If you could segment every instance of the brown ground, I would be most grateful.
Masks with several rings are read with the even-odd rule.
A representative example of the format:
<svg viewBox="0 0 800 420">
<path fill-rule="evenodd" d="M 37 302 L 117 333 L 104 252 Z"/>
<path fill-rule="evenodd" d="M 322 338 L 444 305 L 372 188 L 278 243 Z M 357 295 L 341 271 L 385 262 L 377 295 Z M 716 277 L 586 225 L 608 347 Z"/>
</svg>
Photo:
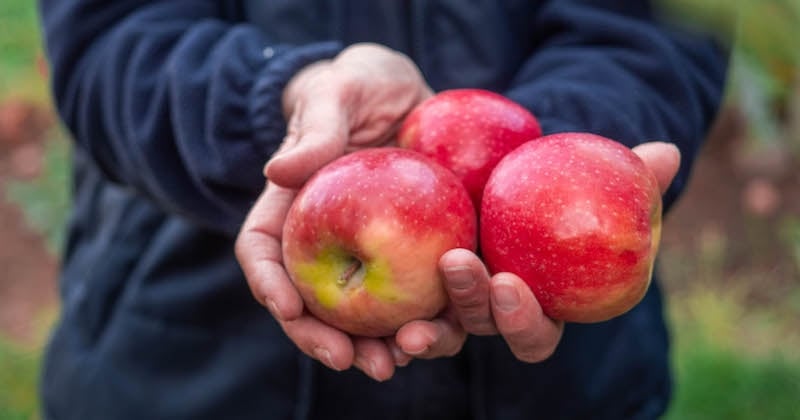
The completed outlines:
<svg viewBox="0 0 800 420">
<path fill-rule="evenodd" d="M 726 112 L 699 159 L 692 181 L 685 194 L 667 218 L 662 244 L 664 281 L 673 291 L 689 285 L 703 270 L 702 265 L 712 265 L 719 258 L 719 280 L 753 281 L 770 287 L 757 288 L 752 297 L 763 304 L 777 298 L 798 285 L 798 268 L 789 256 L 786 241 L 782 234 L 786 217 L 791 216 L 800 223 L 800 173 L 787 150 L 763 148 L 753 151 L 744 147 L 743 124 L 735 112 Z M 7 101 L 0 105 L 0 239 L 0 333 L 23 341 L 33 337 L 37 319 L 56 302 L 57 258 L 47 251 L 43 238 L 27 226 L 20 208 L 4 199 L 3 188 L 10 179 L 35 177 L 40 171 L 43 132 L 52 124 L 48 113 L 24 103 Z"/>
<path fill-rule="evenodd" d="M 56 290 L 55 279 L 58 265 L 57 258 L 47 251 L 44 239 L 27 225 L 22 211 L 4 197 L 5 187 L 10 180 L 36 177 L 41 168 L 42 140 L 53 119 L 48 117 L 46 111 L 21 101 L 8 100 L 0 104 L 0 333 L 22 341 L 32 340 L 36 329 L 36 323 L 46 309 L 51 308 L 56 300 Z"/>
<path fill-rule="evenodd" d="M 780 300 L 800 286 L 800 254 L 793 259 L 791 253 L 792 245 L 800 253 L 800 173 L 798 169 L 798 150 L 789 150 L 791 142 L 775 141 L 769 143 L 747 140 L 745 126 L 739 114 L 729 109 L 723 114 L 698 159 L 690 184 L 681 198 L 666 218 L 662 247 L 662 273 L 667 287 L 674 289 L 683 288 L 698 280 L 712 280 L 722 287 L 743 287 L 754 303 L 767 304 Z M 788 230 L 793 221 L 796 225 L 793 231 Z"/>
</svg>

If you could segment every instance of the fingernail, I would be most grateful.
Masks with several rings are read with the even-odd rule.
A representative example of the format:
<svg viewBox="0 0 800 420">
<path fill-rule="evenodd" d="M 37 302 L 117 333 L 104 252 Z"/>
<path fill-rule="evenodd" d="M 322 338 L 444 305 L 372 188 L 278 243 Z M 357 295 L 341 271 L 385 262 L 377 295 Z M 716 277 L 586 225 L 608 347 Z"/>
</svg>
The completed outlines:
<svg viewBox="0 0 800 420">
<path fill-rule="evenodd" d="M 440 332 L 427 330 L 428 331 L 422 331 L 412 343 L 412 347 L 400 348 L 407 354 L 413 356 L 418 356 L 428 352 L 433 344 L 440 340 Z"/>
<path fill-rule="evenodd" d="M 500 310 L 508 312 L 515 310 L 519 307 L 520 299 L 518 292 L 512 285 L 500 282 L 494 286 L 492 296 L 495 304 Z"/>
<path fill-rule="evenodd" d="M 405 349 L 404 351 L 408 354 L 414 356 L 420 355 L 428 351 L 429 347 L 430 346 L 424 346 L 417 348 Z"/>
<path fill-rule="evenodd" d="M 365 358 L 357 355 L 355 363 L 363 370 L 364 370 L 367 375 L 373 379 L 380 381 L 380 379 L 376 375 L 376 368 L 374 362 L 370 359 Z"/>
<path fill-rule="evenodd" d="M 280 160 L 282 153 L 280 150 L 274 154 L 264 165 L 262 169 L 262 173 L 266 178 L 270 178 L 269 177 L 270 168 L 274 166 L 274 164 L 275 160 Z"/>
<path fill-rule="evenodd" d="M 461 291 L 471 289 L 475 284 L 475 279 L 469 266 L 456 266 L 446 269 L 445 271 L 447 279 L 447 283 L 452 289 Z"/>
<path fill-rule="evenodd" d="M 390 349 L 396 366 L 401 367 L 405 366 L 409 363 L 411 358 L 397 346 L 391 346 Z"/>
<path fill-rule="evenodd" d="M 326 349 L 322 347 L 315 347 L 312 352 L 315 358 L 330 368 L 337 371 L 341 370 L 334 365 L 331 358 L 330 352 Z"/>
<path fill-rule="evenodd" d="M 281 314 L 277 305 L 274 301 L 268 298 L 265 298 L 265 303 L 268 309 L 273 316 L 275 318 L 279 321 L 283 321 Z"/>
</svg>

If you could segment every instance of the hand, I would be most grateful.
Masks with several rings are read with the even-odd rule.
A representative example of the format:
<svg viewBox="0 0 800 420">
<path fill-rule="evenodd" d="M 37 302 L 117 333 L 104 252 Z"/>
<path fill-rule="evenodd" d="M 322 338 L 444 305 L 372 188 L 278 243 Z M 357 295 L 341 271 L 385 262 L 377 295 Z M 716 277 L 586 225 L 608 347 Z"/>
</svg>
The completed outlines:
<svg viewBox="0 0 800 420">
<path fill-rule="evenodd" d="M 236 254 L 253 295 L 258 302 L 265 306 L 300 350 L 334 370 L 344 370 L 354 366 L 379 382 L 388 379 L 393 375 L 396 363 L 392 351 L 397 351 L 388 339 L 353 337 L 324 323 L 305 310 L 303 301 L 284 269 L 282 262 L 281 235 L 286 214 L 296 194 L 295 190 L 281 187 L 269 181 L 265 190 L 254 205 L 243 226 L 236 241 Z"/>
<path fill-rule="evenodd" d="M 501 334 L 514 355 L 522 361 L 537 362 L 548 358 L 555 350 L 563 331 L 563 322 L 553 320 L 544 315 L 533 293 L 519 277 L 510 273 L 500 273 L 490 276 L 486 268 L 476 255 L 466 250 L 450 250 L 439 261 L 451 303 L 441 318 L 431 321 L 414 321 L 402 327 L 395 337 L 396 345 L 407 355 L 399 360 L 406 363 L 412 357 L 431 358 L 454 354 L 461 350 L 467 334 L 482 335 Z M 667 143 L 651 142 L 632 148 L 655 175 L 663 195 L 676 174 L 680 163 L 680 153 L 675 146 Z"/>
<path fill-rule="evenodd" d="M 236 254 L 254 296 L 278 321 L 287 335 L 303 352 L 335 370 L 343 370 L 355 366 L 377 381 L 392 377 L 397 362 L 394 353 L 404 357 L 390 339 L 353 337 L 322 322 L 306 311 L 302 299 L 291 282 L 282 264 L 281 237 L 285 217 L 298 188 L 322 166 L 349 151 L 360 148 L 384 145 L 391 142 L 405 115 L 417 104 L 432 94 L 416 66 L 405 56 L 381 46 L 370 44 L 357 44 L 342 51 L 335 59 L 312 64 L 301 71 L 288 83 L 283 95 L 283 108 L 288 121 L 287 135 L 281 148 L 265 167 L 265 174 L 269 181 L 265 190 L 251 210 L 237 238 Z"/>
<path fill-rule="evenodd" d="M 288 84 L 283 95 L 283 109 L 288 122 L 287 133 L 281 148 L 265 166 L 265 174 L 269 180 L 284 187 L 298 188 L 315 172 L 324 165 L 345 153 L 360 148 L 391 144 L 404 118 L 414 107 L 432 94 L 416 65 L 405 55 L 376 44 L 356 44 L 344 50 L 332 60 L 315 63 L 303 69 Z"/>
</svg>

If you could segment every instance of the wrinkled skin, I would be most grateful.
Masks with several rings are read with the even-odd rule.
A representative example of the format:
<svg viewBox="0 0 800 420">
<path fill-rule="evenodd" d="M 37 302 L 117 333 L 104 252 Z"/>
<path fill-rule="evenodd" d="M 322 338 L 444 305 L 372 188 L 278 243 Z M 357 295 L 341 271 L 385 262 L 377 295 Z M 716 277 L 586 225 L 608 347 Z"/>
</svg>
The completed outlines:
<svg viewBox="0 0 800 420">
<path fill-rule="evenodd" d="M 304 352 L 332 369 L 343 370 L 354 367 L 380 382 L 392 377 L 397 366 L 404 366 L 414 358 L 429 359 L 454 355 L 460 351 L 468 334 L 502 336 L 515 356 L 524 362 L 538 362 L 551 356 L 563 333 L 563 323 L 546 317 L 528 286 L 518 277 L 509 273 L 490 275 L 481 260 L 469 250 L 455 249 L 444 254 L 439 261 L 450 303 L 437 319 L 411 321 L 400 328 L 393 337 L 371 338 L 351 336 L 324 323 L 305 310 L 303 301 L 282 266 L 281 233 L 286 214 L 300 186 L 322 166 L 348 151 L 390 144 L 404 118 L 413 107 L 432 94 L 416 66 L 404 55 L 374 44 L 356 44 L 344 50 L 334 60 L 315 63 L 300 71 L 287 86 L 283 98 L 284 111 L 289 124 L 284 144 L 264 167 L 269 183 L 251 210 L 237 238 L 236 253 L 253 295 L 278 321 L 289 338 Z M 634 149 L 656 176 L 663 194 L 676 172 L 680 158 L 677 147 L 664 143 L 648 143 Z"/>
</svg>

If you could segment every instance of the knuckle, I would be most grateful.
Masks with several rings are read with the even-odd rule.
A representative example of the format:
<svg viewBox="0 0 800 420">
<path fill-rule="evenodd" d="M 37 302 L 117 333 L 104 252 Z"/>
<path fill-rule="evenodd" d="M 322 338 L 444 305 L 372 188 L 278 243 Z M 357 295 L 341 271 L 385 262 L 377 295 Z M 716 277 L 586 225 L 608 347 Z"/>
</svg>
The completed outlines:
<svg viewBox="0 0 800 420">
<path fill-rule="evenodd" d="M 509 322 L 499 317 L 499 327 L 503 335 L 510 338 L 514 341 L 525 342 L 531 342 L 534 335 L 531 326 L 520 322 Z"/>
<path fill-rule="evenodd" d="M 456 306 L 459 321 L 463 328 L 469 333 L 477 335 L 487 335 L 496 333 L 497 331 L 494 320 L 487 305 L 479 304 L 478 305 L 462 307 Z"/>
<path fill-rule="evenodd" d="M 488 303 L 484 296 L 482 296 L 476 293 L 464 293 L 462 294 L 455 294 L 452 296 L 455 306 L 465 313 L 472 313 L 485 310 L 484 309 L 488 310 Z"/>
</svg>

